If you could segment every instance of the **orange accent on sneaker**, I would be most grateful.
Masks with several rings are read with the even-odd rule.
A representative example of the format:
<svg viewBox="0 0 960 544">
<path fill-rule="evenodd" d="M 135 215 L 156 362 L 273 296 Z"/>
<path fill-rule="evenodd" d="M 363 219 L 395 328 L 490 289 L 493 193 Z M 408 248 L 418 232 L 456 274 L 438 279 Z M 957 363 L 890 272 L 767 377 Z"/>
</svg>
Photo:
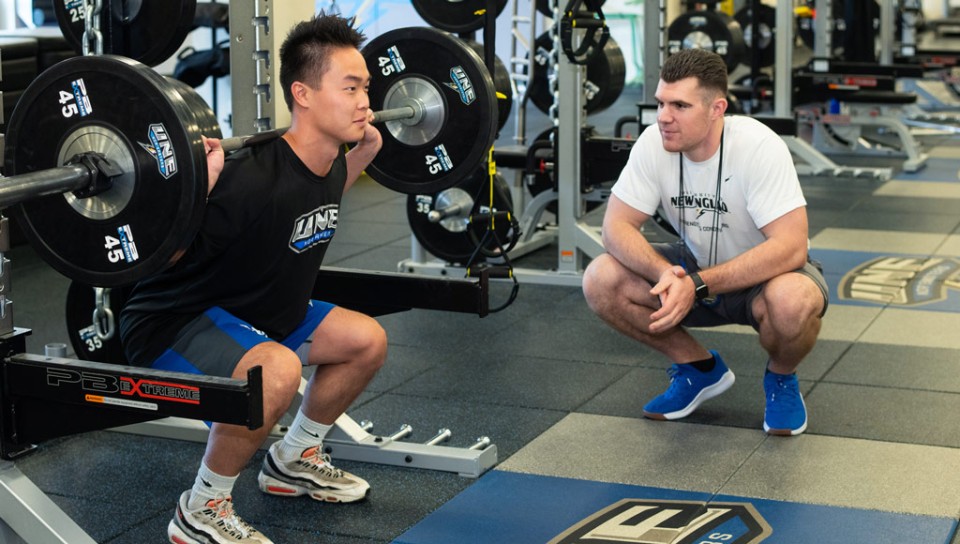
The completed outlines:
<svg viewBox="0 0 960 544">
<path fill-rule="evenodd" d="M 272 493 L 278 493 L 295 494 L 297 491 L 294 489 L 276 486 L 268 486 L 268 491 Z"/>
<path fill-rule="evenodd" d="M 319 446 L 314 446 L 303 451 L 301 455 L 301 458 L 306 458 L 315 456 L 317 451 L 319 448 Z"/>
</svg>

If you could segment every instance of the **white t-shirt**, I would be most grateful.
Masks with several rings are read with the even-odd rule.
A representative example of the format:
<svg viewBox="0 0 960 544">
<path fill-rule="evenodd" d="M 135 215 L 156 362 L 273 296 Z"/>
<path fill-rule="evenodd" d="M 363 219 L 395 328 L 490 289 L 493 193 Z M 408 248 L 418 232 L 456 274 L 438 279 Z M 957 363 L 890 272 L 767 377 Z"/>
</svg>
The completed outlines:
<svg viewBox="0 0 960 544">
<path fill-rule="evenodd" d="M 683 158 L 683 196 L 679 199 L 681 158 L 679 153 L 665 151 L 657 124 L 647 127 L 633 147 L 628 162 L 611 191 L 623 202 L 641 212 L 653 216 L 662 205 L 663 216 L 678 232 L 682 232 L 687 245 L 703 268 L 729 260 L 763 242 L 765 238 L 759 229 L 792 210 L 806 205 L 790 152 L 781 137 L 760 122 L 747 116 L 726 116 L 724 122 L 723 151 L 719 204 L 716 199 L 718 164 L 720 160 L 720 148 L 711 158 L 699 163 Z M 715 260 L 710 259 L 712 231 L 717 224 Z M 679 227 L 682 215 L 685 226 Z"/>
</svg>

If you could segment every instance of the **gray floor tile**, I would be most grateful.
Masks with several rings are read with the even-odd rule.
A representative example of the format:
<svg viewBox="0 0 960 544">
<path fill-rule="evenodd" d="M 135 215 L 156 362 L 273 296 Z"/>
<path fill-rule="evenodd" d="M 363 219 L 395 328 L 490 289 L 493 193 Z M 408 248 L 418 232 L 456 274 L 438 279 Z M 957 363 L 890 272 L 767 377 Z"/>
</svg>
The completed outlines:
<svg viewBox="0 0 960 544">
<path fill-rule="evenodd" d="M 574 413 L 569 415 L 500 465 L 498 469 L 537 474 L 713 493 L 722 488 L 724 483 L 736 472 L 741 464 L 765 439 L 763 432 L 692 424 L 668 424 L 646 420 Z"/>
<path fill-rule="evenodd" d="M 725 494 L 936 516 L 956 517 L 960 504 L 960 453 L 955 449 L 809 435 L 787 438 L 772 437 L 762 443 L 723 486 L 721 492 Z"/>
</svg>

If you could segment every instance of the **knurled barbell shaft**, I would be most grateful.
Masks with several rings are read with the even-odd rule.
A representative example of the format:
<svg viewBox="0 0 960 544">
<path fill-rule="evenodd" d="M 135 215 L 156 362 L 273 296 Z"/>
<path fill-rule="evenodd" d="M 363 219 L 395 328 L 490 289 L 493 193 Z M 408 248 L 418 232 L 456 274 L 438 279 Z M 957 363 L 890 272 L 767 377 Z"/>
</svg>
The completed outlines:
<svg viewBox="0 0 960 544">
<path fill-rule="evenodd" d="M 91 181 L 92 174 L 88 168 L 79 164 L 75 164 L 40 170 L 6 177 L 0 177 L 0 209 L 14 205 L 30 199 L 81 189 L 89 185 Z"/>
<path fill-rule="evenodd" d="M 232 137 L 221 140 L 221 145 L 225 153 L 230 153 L 237 150 L 281 137 L 287 129 L 282 128 L 250 135 Z M 412 119 L 417 117 L 418 113 L 417 109 L 412 106 L 403 106 L 397 108 L 382 110 L 373 113 L 373 123 L 379 123 L 398 120 Z"/>
</svg>

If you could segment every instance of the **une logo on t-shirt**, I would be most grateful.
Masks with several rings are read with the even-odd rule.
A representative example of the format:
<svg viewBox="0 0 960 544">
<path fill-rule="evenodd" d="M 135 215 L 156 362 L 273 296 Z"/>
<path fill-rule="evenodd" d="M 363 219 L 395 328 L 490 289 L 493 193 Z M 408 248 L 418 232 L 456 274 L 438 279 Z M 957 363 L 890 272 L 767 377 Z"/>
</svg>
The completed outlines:
<svg viewBox="0 0 960 544">
<path fill-rule="evenodd" d="M 301 253 L 319 244 L 326 243 L 333 238 L 337 227 L 339 208 L 338 204 L 328 204 L 320 207 L 299 217 L 295 222 L 290 242 L 290 248 L 297 253 Z"/>
</svg>

